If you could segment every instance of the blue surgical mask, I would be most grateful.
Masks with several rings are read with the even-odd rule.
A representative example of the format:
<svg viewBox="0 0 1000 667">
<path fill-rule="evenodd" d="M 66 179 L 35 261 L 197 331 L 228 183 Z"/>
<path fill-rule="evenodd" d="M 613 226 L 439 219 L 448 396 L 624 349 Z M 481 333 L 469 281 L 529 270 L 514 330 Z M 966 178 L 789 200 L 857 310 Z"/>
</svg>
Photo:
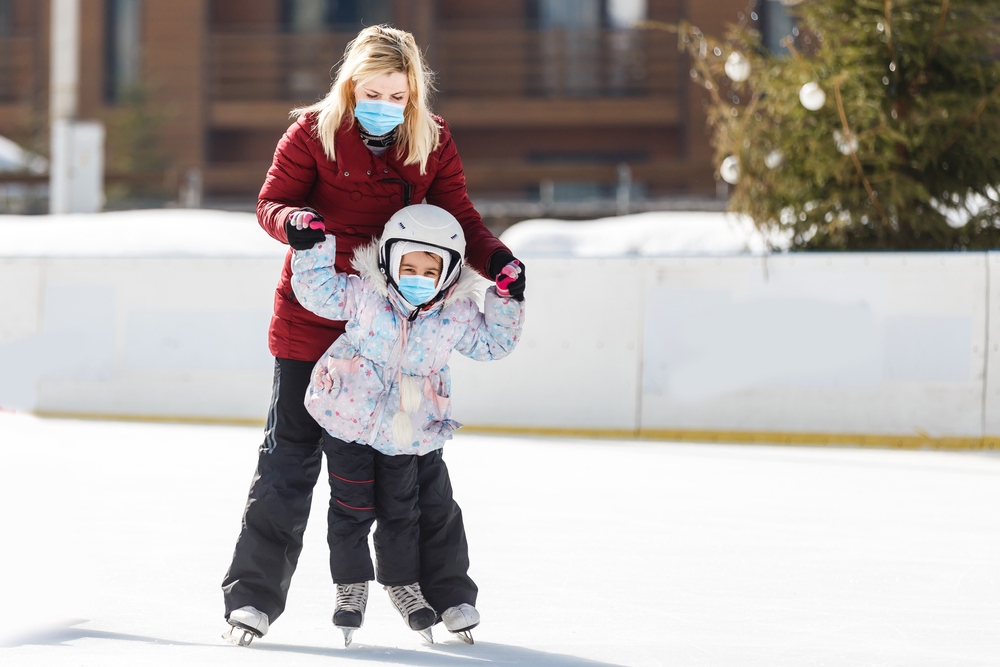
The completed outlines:
<svg viewBox="0 0 1000 667">
<path fill-rule="evenodd" d="M 398 282 L 399 291 L 406 300 L 412 305 L 417 306 L 423 304 L 432 298 L 437 292 L 435 280 L 429 277 L 413 275 L 401 276 Z"/>
<path fill-rule="evenodd" d="M 355 109 L 355 116 L 367 131 L 373 135 L 380 136 L 388 133 L 404 121 L 404 106 L 380 100 L 359 99 Z"/>
</svg>

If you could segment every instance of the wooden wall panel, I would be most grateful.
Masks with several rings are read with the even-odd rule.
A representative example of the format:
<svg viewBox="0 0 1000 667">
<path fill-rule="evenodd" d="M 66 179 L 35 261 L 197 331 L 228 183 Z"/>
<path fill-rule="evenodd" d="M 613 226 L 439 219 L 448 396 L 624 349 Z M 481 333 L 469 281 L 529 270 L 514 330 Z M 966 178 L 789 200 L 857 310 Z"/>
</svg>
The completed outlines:
<svg viewBox="0 0 1000 667">
<path fill-rule="evenodd" d="M 274 29 L 279 17 L 279 0 L 212 0 L 210 4 L 210 24 L 213 30 L 224 30 L 237 28 L 270 30 Z"/>
<path fill-rule="evenodd" d="M 199 166 L 204 162 L 206 129 L 205 58 L 208 35 L 208 0 L 172 0 L 143 3 L 144 45 L 144 78 L 148 85 L 153 106 L 164 111 L 169 117 L 161 133 L 162 150 L 179 171 L 191 166 Z"/>
</svg>

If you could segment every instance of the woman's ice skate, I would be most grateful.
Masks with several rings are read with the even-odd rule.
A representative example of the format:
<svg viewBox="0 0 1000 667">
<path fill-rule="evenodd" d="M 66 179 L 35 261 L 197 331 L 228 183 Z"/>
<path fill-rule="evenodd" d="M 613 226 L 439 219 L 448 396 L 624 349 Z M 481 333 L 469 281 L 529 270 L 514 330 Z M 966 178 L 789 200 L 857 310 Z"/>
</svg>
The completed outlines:
<svg viewBox="0 0 1000 667">
<path fill-rule="evenodd" d="M 337 595 L 336 606 L 333 618 L 333 624 L 343 632 L 345 649 L 350 646 L 353 633 L 362 626 L 368 597 L 369 583 L 365 582 L 353 584 L 337 584 Z"/>
<path fill-rule="evenodd" d="M 471 630 L 480 624 L 480 615 L 474 606 L 464 603 L 459 605 L 448 608 L 441 615 L 441 619 L 448 630 L 459 637 L 463 641 L 469 644 L 474 644 Z"/>
<path fill-rule="evenodd" d="M 269 625 L 267 614 L 263 613 L 252 606 L 244 606 L 231 612 L 226 621 L 231 625 L 230 630 L 222 635 L 223 639 L 239 646 L 248 646 L 254 637 L 262 637 L 267 633 Z M 236 635 L 237 631 L 242 631 L 241 635 Z"/>
<path fill-rule="evenodd" d="M 437 614 L 425 599 L 418 583 L 404 586 L 384 586 L 394 605 L 412 630 L 419 632 L 429 643 L 433 643 L 433 638 L 430 627 L 437 621 Z"/>
</svg>

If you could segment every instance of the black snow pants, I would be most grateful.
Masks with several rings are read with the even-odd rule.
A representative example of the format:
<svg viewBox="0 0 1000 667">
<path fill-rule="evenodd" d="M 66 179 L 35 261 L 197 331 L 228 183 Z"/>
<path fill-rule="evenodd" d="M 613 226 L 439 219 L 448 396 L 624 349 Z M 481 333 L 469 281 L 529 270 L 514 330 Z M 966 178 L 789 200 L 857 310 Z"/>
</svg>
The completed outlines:
<svg viewBox="0 0 1000 667">
<path fill-rule="evenodd" d="M 334 582 L 338 584 L 360 583 L 375 578 L 368 542 L 371 525 L 377 519 L 374 541 L 377 557 L 379 583 L 390 586 L 408 585 L 419 581 L 419 520 L 417 472 L 418 456 L 404 455 L 391 456 L 383 454 L 366 445 L 343 441 L 324 433 L 324 446 L 330 479 L 331 497 L 328 516 L 328 542 L 330 549 L 330 567 Z"/>
<path fill-rule="evenodd" d="M 276 358 L 272 399 L 262 444 L 232 562 L 223 582 L 226 619 L 234 609 L 250 605 L 267 614 L 270 622 L 274 622 L 284 610 L 289 586 L 302 548 L 302 541 L 312 501 L 312 492 L 320 474 L 324 431 L 306 411 L 303 401 L 314 363 Z M 475 604 L 479 589 L 468 575 L 468 548 L 461 511 L 454 499 L 448 471 L 440 451 L 417 457 L 420 583 L 425 598 L 439 612 L 462 603 Z"/>
</svg>

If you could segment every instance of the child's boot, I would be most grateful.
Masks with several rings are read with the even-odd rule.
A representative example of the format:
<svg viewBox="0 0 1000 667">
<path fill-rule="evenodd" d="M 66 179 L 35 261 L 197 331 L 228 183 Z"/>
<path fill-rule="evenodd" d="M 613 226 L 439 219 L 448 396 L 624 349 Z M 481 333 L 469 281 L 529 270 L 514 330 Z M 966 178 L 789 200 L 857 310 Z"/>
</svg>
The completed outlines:
<svg viewBox="0 0 1000 667">
<path fill-rule="evenodd" d="M 420 633 L 428 642 L 433 643 L 433 639 L 430 628 L 437 620 L 437 614 L 425 599 L 418 583 L 403 586 L 386 586 L 385 589 L 389 594 L 391 600 L 410 628 Z"/>
<path fill-rule="evenodd" d="M 448 608 L 441 614 L 441 618 L 446 628 L 468 644 L 474 644 L 471 632 L 480 622 L 480 616 L 475 607 L 466 603 Z"/>
<path fill-rule="evenodd" d="M 351 644 L 353 632 L 362 626 L 368 597 L 369 583 L 365 582 L 353 584 L 337 584 L 337 595 L 336 606 L 333 618 L 334 625 L 343 631 L 344 636 L 345 648 Z"/>
</svg>

